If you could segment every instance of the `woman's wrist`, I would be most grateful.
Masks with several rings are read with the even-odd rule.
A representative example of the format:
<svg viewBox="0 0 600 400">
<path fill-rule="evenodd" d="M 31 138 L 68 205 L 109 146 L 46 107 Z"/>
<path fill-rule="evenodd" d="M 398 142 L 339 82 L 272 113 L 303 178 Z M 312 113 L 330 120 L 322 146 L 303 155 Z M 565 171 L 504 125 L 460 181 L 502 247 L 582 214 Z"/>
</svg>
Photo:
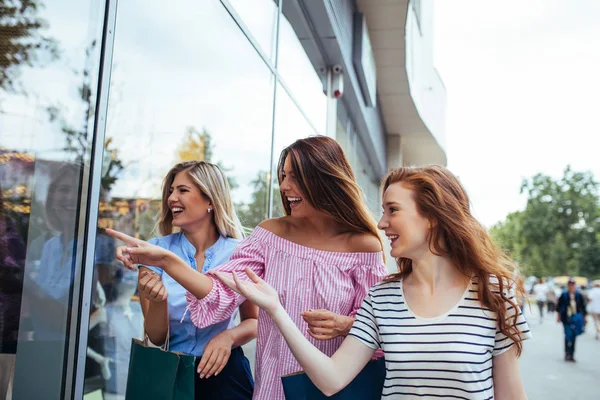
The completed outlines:
<svg viewBox="0 0 600 400">
<path fill-rule="evenodd" d="M 238 339 L 236 334 L 235 329 L 239 327 L 239 325 L 235 327 L 230 329 L 225 330 L 219 333 L 230 345 L 232 348 L 235 344 L 237 339 Z"/>
<path fill-rule="evenodd" d="M 169 251 L 165 251 L 165 255 L 163 257 L 160 262 L 161 265 L 157 265 L 164 271 L 168 271 L 174 269 L 172 268 L 177 268 L 178 261 L 179 262 L 183 262 L 182 260 L 173 253 Z"/>
<path fill-rule="evenodd" d="M 279 303 L 276 307 L 271 310 L 265 310 L 272 320 L 277 324 L 279 323 L 277 322 L 282 322 L 288 315 L 283 306 Z"/>
<path fill-rule="evenodd" d="M 336 319 L 336 327 L 339 333 L 339 336 L 344 336 L 344 337 L 348 335 L 352 327 L 355 320 L 355 318 L 348 316 L 342 315 L 338 315 Z"/>
</svg>

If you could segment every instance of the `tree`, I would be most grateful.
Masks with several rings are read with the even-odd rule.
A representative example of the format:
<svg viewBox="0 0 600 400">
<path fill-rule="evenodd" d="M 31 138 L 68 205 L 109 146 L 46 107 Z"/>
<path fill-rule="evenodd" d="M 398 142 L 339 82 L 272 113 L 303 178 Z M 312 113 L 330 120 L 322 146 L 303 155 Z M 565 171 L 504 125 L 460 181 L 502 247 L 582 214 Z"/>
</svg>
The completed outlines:
<svg viewBox="0 0 600 400">
<path fill-rule="evenodd" d="M 204 127 L 200 133 L 195 127 L 191 126 L 186 128 L 184 139 L 177 149 L 177 158 L 179 162 L 192 161 L 205 161 L 210 162 L 212 159 L 212 138 L 209 132 Z"/>
<path fill-rule="evenodd" d="M 500 245 L 518 262 L 523 270 L 538 276 L 551 275 L 584 274 L 591 277 L 600 275 L 600 239 L 598 233 L 600 226 L 600 197 L 598 193 L 599 184 L 590 172 L 574 172 L 569 165 L 560 179 L 554 179 L 550 176 L 538 174 L 522 182 L 521 192 L 529 196 L 525 210 L 509 214 L 505 220 L 497 224 L 491 229 L 491 233 Z"/>
<path fill-rule="evenodd" d="M 522 230 L 522 212 L 513 212 L 508 215 L 504 221 L 498 223 L 491 228 L 490 232 L 498 244 L 503 250 L 512 255 L 513 259 L 518 262 L 522 261 L 523 247 L 520 241 L 520 237 Z"/>
<path fill-rule="evenodd" d="M 0 0 L 0 89 L 7 91 L 19 91 L 17 80 L 22 66 L 33 66 L 37 64 L 43 64 L 58 58 L 58 48 L 56 42 L 42 33 L 46 27 L 46 22 L 38 16 L 38 11 L 42 6 L 41 2 L 33 0 Z"/>
<path fill-rule="evenodd" d="M 111 147 L 112 137 L 110 137 L 105 140 L 104 147 L 104 155 L 103 159 L 101 185 L 102 189 L 109 192 L 113 185 L 116 183 L 118 175 L 124 168 L 124 166 L 118 154 L 118 149 Z"/>
<path fill-rule="evenodd" d="M 254 190 L 251 197 L 251 201 L 245 204 L 243 203 L 236 205 L 236 208 L 241 221 L 244 226 L 252 229 L 257 226 L 268 217 L 268 183 L 270 178 L 270 174 L 264 171 L 259 171 L 256 177 L 251 183 Z M 280 193 L 278 185 L 273 185 L 272 189 L 273 197 L 273 216 L 284 216 L 283 206 L 280 199 Z"/>
<path fill-rule="evenodd" d="M 84 162 L 88 151 L 88 147 L 89 123 L 94 119 L 96 106 L 92 88 L 91 76 L 91 72 L 87 66 L 81 72 L 81 76 L 82 82 L 78 89 L 79 98 L 84 105 L 84 110 L 80 126 L 73 126 L 63 115 L 63 108 L 55 104 L 46 108 L 50 122 L 56 122 L 61 126 L 61 130 L 65 136 L 65 146 L 63 149 L 66 153 L 73 154 L 73 162 Z M 105 139 L 104 147 L 103 168 L 101 182 L 101 186 L 107 193 L 111 190 L 124 166 L 118 155 L 118 150 L 115 148 L 111 148 L 112 138 Z M 94 39 L 86 49 L 86 56 L 90 57 L 96 46 L 97 42 Z"/>
<path fill-rule="evenodd" d="M 200 133 L 194 126 L 188 126 L 183 140 L 176 151 L 178 162 L 193 161 L 199 161 L 214 162 L 212 159 L 213 155 L 213 150 L 212 137 L 209 131 L 204 127 Z M 234 177 L 229 174 L 232 170 L 232 168 L 225 167 L 221 161 L 219 161 L 214 163 L 219 166 L 227 176 L 227 180 L 231 190 L 237 189 L 238 185 Z"/>
</svg>

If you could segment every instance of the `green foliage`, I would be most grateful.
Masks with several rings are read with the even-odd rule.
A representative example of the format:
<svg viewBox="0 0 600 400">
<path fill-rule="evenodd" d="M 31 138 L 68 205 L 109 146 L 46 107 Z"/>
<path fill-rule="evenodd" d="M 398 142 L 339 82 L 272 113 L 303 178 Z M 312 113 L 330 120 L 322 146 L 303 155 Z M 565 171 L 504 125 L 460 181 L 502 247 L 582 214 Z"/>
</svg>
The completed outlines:
<svg viewBox="0 0 600 400">
<path fill-rule="evenodd" d="M 56 42 L 43 34 L 48 23 L 39 17 L 38 11 L 42 6 L 41 2 L 34 0 L 0 0 L 0 88 L 8 92 L 14 92 L 19 91 L 18 78 L 20 74 L 20 69 L 24 66 L 42 65 L 58 58 L 58 48 Z"/>
<path fill-rule="evenodd" d="M 256 178 L 251 182 L 253 189 L 252 197 L 249 203 L 236 205 L 237 212 L 243 225 L 248 228 L 252 229 L 258 225 L 267 218 L 268 190 L 269 174 L 264 171 L 259 171 Z M 277 185 L 272 185 L 273 205 L 273 216 L 284 216 L 283 206 L 280 197 L 280 192 Z"/>
<path fill-rule="evenodd" d="M 545 276 L 568 275 L 582 275 L 592 278 L 600 276 L 600 237 L 598 233 L 600 225 L 600 197 L 598 193 L 599 185 L 590 172 L 574 172 L 569 165 L 559 180 L 546 175 L 538 174 L 523 181 L 520 192 L 529 196 L 525 210 L 509 214 L 506 219 L 492 227 L 491 233 L 499 245 L 508 252 L 519 265 L 522 272 L 527 275 Z"/>
<path fill-rule="evenodd" d="M 204 127 L 200 133 L 195 127 L 190 126 L 186 128 L 185 135 L 176 152 L 176 157 L 178 162 L 193 161 L 200 161 L 213 162 L 221 168 L 227 177 L 227 178 L 231 191 L 239 187 L 234 177 L 229 173 L 233 168 L 226 167 L 221 161 L 215 162 L 213 160 L 213 149 L 212 136 L 209 131 Z"/>
</svg>

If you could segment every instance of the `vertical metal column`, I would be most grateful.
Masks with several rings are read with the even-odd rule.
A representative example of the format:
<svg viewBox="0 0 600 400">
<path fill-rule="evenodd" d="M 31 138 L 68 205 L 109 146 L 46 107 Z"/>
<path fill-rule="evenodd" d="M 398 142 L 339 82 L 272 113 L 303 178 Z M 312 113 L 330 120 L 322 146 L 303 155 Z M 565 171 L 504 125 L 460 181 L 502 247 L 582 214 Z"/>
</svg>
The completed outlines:
<svg viewBox="0 0 600 400">
<path fill-rule="evenodd" d="M 279 48 L 280 22 L 282 15 L 283 0 L 279 0 L 278 5 L 278 10 L 275 37 L 276 38 L 275 45 L 275 51 L 274 64 L 275 70 L 273 76 L 272 74 L 274 84 L 273 93 L 272 131 L 271 142 L 269 172 L 267 175 L 267 218 L 273 218 L 273 179 L 276 179 L 277 173 L 274 163 L 275 155 L 274 156 L 275 142 L 275 128 L 277 108 L 278 76 L 277 70 L 278 66 Z"/>
<path fill-rule="evenodd" d="M 89 169 L 91 178 L 88 188 L 87 199 L 88 203 L 85 218 L 82 277 L 80 289 L 74 292 L 74 301 L 72 311 L 78 325 L 74 333 L 77 339 L 74 351 L 69 351 L 67 357 L 67 377 L 65 388 L 65 399 L 83 399 L 85 369 L 91 296 L 93 283 L 94 261 L 98 212 L 101 184 L 102 162 L 104 147 L 110 81 L 118 0 L 106 0 L 100 58 L 100 64 L 97 95 L 97 104 L 93 131 L 92 148 Z"/>
</svg>

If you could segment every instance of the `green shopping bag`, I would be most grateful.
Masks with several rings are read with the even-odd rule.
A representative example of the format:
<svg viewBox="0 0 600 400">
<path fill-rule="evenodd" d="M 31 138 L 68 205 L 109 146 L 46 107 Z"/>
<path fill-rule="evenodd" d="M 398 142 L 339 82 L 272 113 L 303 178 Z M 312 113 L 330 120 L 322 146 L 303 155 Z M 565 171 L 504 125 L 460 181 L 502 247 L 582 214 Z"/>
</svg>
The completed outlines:
<svg viewBox="0 0 600 400">
<path fill-rule="evenodd" d="M 165 346 L 166 350 L 155 347 L 150 347 L 140 340 L 132 339 L 129 368 L 126 391 L 126 400 L 194 400 L 195 357 L 180 353 L 168 351 L 168 342 Z"/>
</svg>

